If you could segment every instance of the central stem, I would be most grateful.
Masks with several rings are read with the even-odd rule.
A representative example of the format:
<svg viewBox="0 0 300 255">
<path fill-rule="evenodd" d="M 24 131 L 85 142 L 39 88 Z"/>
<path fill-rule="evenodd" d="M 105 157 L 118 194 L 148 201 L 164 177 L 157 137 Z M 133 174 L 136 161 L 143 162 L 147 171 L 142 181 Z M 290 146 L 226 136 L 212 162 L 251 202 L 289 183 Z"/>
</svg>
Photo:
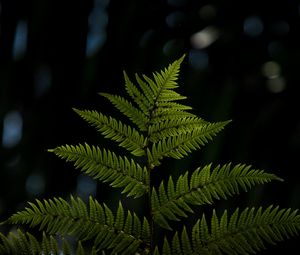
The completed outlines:
<svg viewBox="0 0 300 255">
<path fill-rule="evenodd" d="M 146 165 L 148 176 L 148 201 L 149 215 L 150 235 L 150 254 L 152 254 L 155 248 L 154 239 L 154 227 L 153 214 L 151 200 L 152 189 L 151 182 L 151 172 L 154 167 L 149 159 L 147 151 L 151 149 L 151 147 L 152 143 L 148 142 L 150 141 L 150 127 L 154 112 L 157 107 L 155 101 L 153 105 L 152 109 L 150 109 L 149 120 L 149 122 L 147 126 L 147 136 L 146 134 L 147 139 L 147 143 L 145 147 L 146 161 L 147 159 Z"/>
<path fill-rule="evenodd" d="M 148 168 L 147 166 L 148 172 L 148 183 L 149 187 L 148 198 L 149 217 L 150 231 L 150 254 L 152 254 L 154 250 L 154 226 L 153 217 L 151 201 L 151 168 Z"/>
</svg>

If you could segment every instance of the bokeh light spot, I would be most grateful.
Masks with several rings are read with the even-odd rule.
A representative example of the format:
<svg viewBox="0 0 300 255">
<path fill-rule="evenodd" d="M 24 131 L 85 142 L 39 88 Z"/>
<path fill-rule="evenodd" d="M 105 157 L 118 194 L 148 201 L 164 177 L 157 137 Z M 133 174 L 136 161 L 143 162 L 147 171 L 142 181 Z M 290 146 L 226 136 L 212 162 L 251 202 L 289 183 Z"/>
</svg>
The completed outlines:
<svg viewBox="0 0 300 255">
<path fill-rule="evenodd" d="M 198 70 L 203 70 L 207 68 L 208 66 L 209 60 L 208 55 L 205 51 L 197 50 L 191 50 L 189 54 L 189 59 L 188 57 L 189 63 L 189 64 L 193 69 Z"/>
<path fill-rule="evenodd" d="M 4 117 L 3 125 L 2 142 L 2 146 L 5 148 L 11 148 L 17 145 L 20 141 L 22 137 L 23 121 L 20 112 L 16 111 L 9 111 Z"/>
<path fill-rule="evenodd" d="M 51 86 L 52 80 L 52 76 L 51 71 L 49 67 L 45 65 L 41 65 L 37 67 L 37 68 L 34 75 L 35 95 L 36 97 L 40 97 L 44 95 L 48 90 Z"/>
<path fill-rule="evenodd" d="M 244 22 L 244 33 L 249 36 L 252 37 L 256 37 L 262 34 L 264 27 L 262 20 L 257 16 L 252 16 L 247 18 L 246 18 Z"/>
<path fill-rule="evenodd" d="M 30 175 L 29 175 L 26 181 L 26 190 L 28 194 L 32 196 L 36 196 L 40 195 L 44 192 L 45 188 L 45 180 L 43 176 L 39 174 L 32 174 Z"/>
<path fill-rule="evenodd" d="M 219 31 L 216 27 L 212 26 L 209 26 L 191 36 L 191 42 L 192 46 L 196 49 L 201 49 L 205 48 L 209 46 L 218 39 L 219 35 Z"/>
<path fill-rule="evenodd" d="M 13 45 L 13 51 L 12 49 L 13 58 L 14 60 L 18 60 L 24 57 L 27 47 L 27 22 L 23 20 L 22 20 L 17 23 L 15 34 Z"/>
<path fill-rule="evenodd" d="M 95 196 L 96 194 L 97 188 L 97 184 L 95 180 L 88 176 L 84 175 L 79 175 L 77 179 L 77 184 L 76 191 L 78 195 L 84 199 L 87 199 L 90 195 Z"/>
<path fill-rule="evenodd" d="M 109 0 L 94 0 L 94 7 L 91 12 L 89 16 L 89 31 L 87 37 L 86 51 L 86 55 L 87 57 L 91 57 L 97 53 L 104 44 L 106 40 L 107 37 L 106 32 L 106 27 L 108 23 L 108 16 L 107 11 L 106 9 L 109 2 Z"/>
<path fill-rule="evenodd" d="M 278 93 L 282 92 L 285 88 L 286 86 L 286 82 L 284 78 L 282 77 L 275 77 L 277 78 L 267 80 L 267 86 L 270 91 L 274 93 Z"/>
<path fill-rule="evenodd" d="M 281 72 L 281 68 L 279 64 L 277 62 L 273 61 L 270 61 L 263 64 L 262 68 L 262 72 L 264 76 L 270 79 L 273 79 L 279 76 Z"/>
</svg>

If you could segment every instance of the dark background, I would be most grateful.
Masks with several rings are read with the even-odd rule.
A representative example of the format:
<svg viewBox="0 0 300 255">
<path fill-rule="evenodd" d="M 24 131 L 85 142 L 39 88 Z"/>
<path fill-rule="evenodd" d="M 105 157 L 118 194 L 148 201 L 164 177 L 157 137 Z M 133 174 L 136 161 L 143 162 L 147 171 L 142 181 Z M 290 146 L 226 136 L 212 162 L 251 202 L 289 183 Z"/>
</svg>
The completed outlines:
<svg viewBox="0 0 300 255">
<path fill-rule="evenodd" d="M 194 112 L 209 121 L 234 120 L 209 146 L 184 160 L 168 164 L 169 168 L 161 177 L 165 178 L 170 171 L 187 170 L 210 162 L 221 163 L 227 162 L 252 164 L 256 168 L 264 169 L 285 179 L 285 183 L 275 182 L 252 190 L 225 203 L 217 203 L 218 207 L 230 208 L 239 205 L 242 209 L 246 206 L 277 204 L 283 207 L 300 208 L 299 164 L 300 128 L 298 87 L 300 83 L 299 69 L 300 45 L 300 1 L 250 1 L 134 0 L 57 1 L 49 0 L 0 0 L 0 215 L 1 221 L 25 205 L 25 201 L 56 196 L 68 197 L 70 193 L 86 197 L 90 194 L 96 195 L 100 200 L 113 204 L 118 196 L 108 195 L 111 190 L 104 184 L 97 184 L 77 171 L 70 165 L 50 154 L 45 150 L 64 144 L 75 144 L 84 142 L 105 144 L 96 131 L 78 118 L 71 108 L 95 109 L 110 113 L 112 109 L 106 101 L 96 94 L 101 91 L 124 94 L 122 73 L 125 69 L 131 78 L 135 72 L 149 74 L 164 67 L 185 53 L 187 57 L 182 65 L 179 91 L 189 97 L 186 103 L 194 107 Z M 268 250 L 265 254 L 283 253 L 296 246 L 299 238 L 279 244 L 277 248 Z"/>
</svg>

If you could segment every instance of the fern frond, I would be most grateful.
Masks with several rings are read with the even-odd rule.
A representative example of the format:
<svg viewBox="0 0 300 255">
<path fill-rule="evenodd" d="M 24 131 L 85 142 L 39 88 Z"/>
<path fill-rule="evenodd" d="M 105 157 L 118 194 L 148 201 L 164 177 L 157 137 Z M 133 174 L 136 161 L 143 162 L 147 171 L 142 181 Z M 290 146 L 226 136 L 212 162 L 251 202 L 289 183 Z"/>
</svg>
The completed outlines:
<svg viewBox="0 0 300 255">
<path fill-rule="evenodd" d="M 126 73 L 127 72 L 123 72 L 124 75 L 125 85 L 126 90 L 129 95 L 135 102 L 146 116 L 149 116 L 150 114 L 151 100 L 149 103 L 148 97 L 149 96 L 145 95 L 139 91 L 139 90 L 130 80 Z"/>
<path fill-rule="evenodd" d="M 261 207 L 257 209 L 253 208 L 247 208 L 240 213 L 238 208 L 227 220 L 227 212 L 225 211 L 219 220 L 215 212 L 213 214 L 210 227 L 208 226 L 204 215 L 199 224 L 196 224 L 194 233 L 201 233 L 199 234 L 194 234 L 193 239 L 198 239 L 198 242 L 209 251 L 217 250 L 227 254 L 242 254 L 255 253 L 265 248 L 264 243 L 275 244 L 298 234 L 300 229 L 300 216 L 297 212 L 297 210 L 285 209 L 280 209 L 277 207 L 270 206 L 263 211 Z M 201 229 L 202 227 L 209 229 L 208 238 L 202 240 Z"/>
<path fill-rule="evenodd" d="M 191 131 L 191 132 L 181 134 L 163 139 L 156 143 L 153 143 L 152 149 L 147 151 L 147 155 L 151 165 L 159 165 L 162 158 L 165 157 L 171 157 L 177 159 L 183 158 L 183 157 L 188 155 L 192 150 L 200 149 L 200 146 L 204 146 L 214 136 L 223 129 L 225 125 L 226 125 L 231 121 L 225 121 L 223 122 L 209 123 Z"/>
<path fill-rule="evenodd" d="M 168 222 L 171 220 L 178 221 L 180 217 L 187 217 L 186 212 L 194 213 L 190 205 L 195 205 L 212 204 L 215 199 L 227 199 L 228 197 L 239 193 L 240 189 L 246 191 L 255 185 L 260 184 L 267 183 L 273 180 L 282 180 L 273 174 L 266 173 L 262 170 L 257 170 L 249 166 L 239 164 L 231 168 L 231 164 L 227 164 L 223 166 L 218 166 L 213 169 L 211 165 L 196 169 L 189 179 L 187 171 L 184 175 L 180 175 L 176 182 L 174 184 L 172 177 L 170 177 L 166 186 L 162 182 L 157 190 L 153 187 L 151 204 L 153 209 L 153 218 L 156 223 L 162 227 L 171 230 L 171 228 Z"/>
<path fill-rule="evenodd" d="M 137 74 L 135 74 L 135 78 L 143 93 L 147 99 L 147 100 L 150 104 L 149 109 L 153 108 L 155 99 L 155 97 L 151 89 L 147 83 Z"/>
<path fill-rule="evenodd" d="M 72 254 L 70 246 L 71 246 L 67 240 L 63 238 L 56 238 L 51 235 L 47 235 L 43 231 L 42 239 L 38 240 L 35 236 L 27 232 L 23 232 L 22 230 L 18 229 L 14 231 L 9 232 L 7 236 L 0 233 L 0 254 L 29 254 L 33 255 L 46 254 L 51 254 L 56 255 L 61 254 L 68 255 Z M 80 242 L 78 242 L 77 247 L 77 254 L 88 254 L 83 251 L 82 246 Z M 91 254 L 96 254 L 95 252 Z"/>
<path fill-rule="evenodd" d="M 137 156 L 141 156 L 145 154 L 144 148 L 147 141 L 147 139 L 141 134 L 136 130 L 111 117 L 108 117 L 99 112 L 95 111 L 83 110 L 74 109 L 72 109 L 86 121 L 96 128 L 105 137 L 118 142 L 120 146 L 130 151 L 133 155 Z"/>
<path fill-rule="evenodd" d="M 178 101 L 179 100 L 187 99 L 187 97 L 185 96 L 183 96 L 176 92 L 172 90 L 163 90 L 160 95 L 157 101 L 158 106 L 162 106 L 160 105 L 162 102 L 164 106 L 166 102 Z"/>
<path fill-rule="evenodd" d="M 89 146 L 88 144 L 82 145 L 80 144 L 75 146 L 71 145 L 61 146 L 48 151 L 55 153 L 59 157 L 69 161 L 74 162 L 74 166 L 81 171 L 97 180 L 105 182 L 109 182 L 111 187 L 120 188 L 124 187 L 122 193 L 127 193 L 127 196 L 139 197 L 148 191 L 147 180 L 147 171 L 145 167 L 143 168 L 132 160 L 131 161 L 126 157 L 117 156 L 115 153 L 108 150 L 102 149 L 96 146 Z"/>
<path fill-rule="evenodd" d="M 138 84 L 142 90 L 142 93 L 139 92 L 135 86 L 135 94 L 131 88 L 131 94 L 139 95 L 143 102 L 144 103 L 138 102 L 134 99 L 136 102 L 145 113 L 148 116 L 152 118 L 154 112 L 160 108 L 171 108 L 171 103 L 173 106 L 177 105 L 177 109 L 191 109 L 187 106 L 181 106 L 171 101 L 186 99 L 187 98 L 172 90 L 178 87 L 177 81 L 180 65 L 184 58 L 184 56 L 179 59 L 175 61 L 166 68 L 160 72 L 153 73 L 153 79 L 143 74 L 143 79 L 138 75 L 136 73 L 135 77 Z M 146 111 L 143 110 L 147 104 L 148 108 Z M 127 84 L 132 87 L 132 86 L 128 81 Z"/>
<path fill-rule="evenodd" d="M 158 110 L 162 110 L 161 111 L 168 109 L 174 109 L 178 111 L 179 110 L 185 111 L 186 110 L 192 110 L 192 107 L 187 105 L 180 104 L 175 102 L 163 102 L 159 103 L 159 105 Z"/>
<path fill-rule="evenodd" d="M 25 254 L 39 254 L 41 248 L 39 243 L 35 237 L 29 233 L 24 233 L 19 229 L 15 232 L 9 232 L 8 236 L 6 236 L 1 233 L 0 234 L 0 254 L 16 254 L 20 253 Z"/>
<path fill-rule="evenodd" d="M 167 120 L 163 122 L 159 122 L 153 125 L 149 126 L 148 132 L 149 136 L 149 140 L 153 142 L 157 142 L 162 139 L 167 137 L 176 136 L 177 136 L 184 133 L 191 133 L 194 129 L 198 128 L 202 128 L 204 126 L 208 124 L 208 122 L 200 118 L 196 117 L 191 117 L 187 118 L 182 118 Z"/>
<path fill-rule="evenodd" d="M 145 218 L 142 223 L 135 213 L 129 212 L 125 213 L 121 203 L 120 204 L 115 217 L 112 212 L 105 204 L 101 205 L 94 199 L 90 197 L 88 208 L 80 198 L 76 199 L 72 197 L 70 203 L 61 198 L 56 198 L 42 201 L 36 200 L 36 203 L 29 203 L 30 207 L 11 216 L 6 223 L 13 224 L 28 224 L 32 227 L 39 226 L 39 229 L 45 231 L 49 234 L 72 235 L 83 241 L 94 239 L 94 244 L 97 249 L 104 249 L 111 250 L 111 254 L 133 254 L 139 250 L 149 246 L 150 234 L 148 221 Z"/>
<path fill-rule="evenodd" d="M 150 123 L 151 125 L 164 122 L 167 121 L 176 119 L 189 118 L 193 118 L 198 116 L 186 111 L 180 110 L 173 108 L 158 108 L 160 109 L 156 109 L 153 113 L 153 115 L 150 121 Z"/>
<path fill-rule="evenodd" d="M 178 77 L 180 65 L 184 58 L 184 56 L 177 60 L 175 61 L 166 68 L 160 72 L 156 72 L 152 74 L 154 79 L 152 79 L 145 75 L 143 75 L 144 80 L 148 83 L 148 85 L 151 89 L 155 99 L 154 101 L 163 101 L 159 99 L 164 95 L 163 93 L 170 90 L 174 89 L 178 87 L 178 85 L 176 81 Z"/>
<path fill-rule="evenodd" d="M 105 97 L 121 112 L 130 119 L 133 123 L 137 125 L 137 126 L 141 131 L 145 131 L 147 130 L 146 126 L 149 121 L 148 117 L 141 111 L 135 107 L 128 101 L 122 97 L 121 96 L 113 95 L 106 93 L 99 93 L 100 95 Z"/>
<path fill-rule="evenodd" d="M 299 234 L 300 228 L 300 216 L 297 210 L 285 209 L 280 209 L 277 207 L 270 206 L 264 210 L 260 207 L 259 209 L 253 208 L 247 208 L 240 213 L 238 208 L 229 218 L 226 209 L 219 220 L 214 209 L 209 225 L 204 214 L 197 222 L 189 235 L 184 227 L 180 236 L 177 231 L 170 242 L 165 237 L 161 255 L 180 254 L 184 255 L 189 254 L 209 255 L 218 254 L 226 254 L 230 255 L 245 254 L 254 254 L 265 248 L 265 243 L 274 244 Z M 156 247 L 157 255 L 159 249 Z"/>
</svg>

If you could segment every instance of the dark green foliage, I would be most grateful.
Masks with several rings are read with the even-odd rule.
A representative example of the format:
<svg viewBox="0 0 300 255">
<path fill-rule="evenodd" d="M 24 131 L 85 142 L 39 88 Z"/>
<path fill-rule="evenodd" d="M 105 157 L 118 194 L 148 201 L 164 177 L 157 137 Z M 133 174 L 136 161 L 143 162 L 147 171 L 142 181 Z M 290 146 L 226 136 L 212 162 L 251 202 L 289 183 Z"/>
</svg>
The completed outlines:
<svg viewBox="0 0 300 255">
<path fill-rule="evenodd" d="M 36 254 L 41 251 L 45 254 L 69 254 L 73 249 L 64 238 L 70 236 L 76 239 L 76 254 L 85 254 L 88 248 L 91 254 L 204 254 L 246 254 L 258 252 L 265 247 L 265 243 L 274 244 L 297 234 L 300 229 L 300 216 L 296 211 L 270 206 L 265 209 L 247 208 L 241 211 L 237 208 L 230 217 L 226 209 L 220 217 L 214 209 L 211 217 L 203 214 L 191 229 L 184 226 L 170 237 L 171 223 L 194 213 L 193 206 L 212 205 L 215 200 L 225 199 L 239 194 L 241 190 L 246 192 L 256 185 L 267 183 L 273 180 L 282 180 L 276 176 L 243 164 L 232 165 L 231 163 L 214 167 L 210 164 L 182 174 L 175 181 L 171 175 L 166 183 L 162 182 L 156 188 L 151 181 L 151 171 L 155 171 L 165 157 L 177 159 L 183 158 L 193 151 L 201 148 L 223 129 L 230 121 L 211 123 L 189 112 L 192 108 L 177 102 L 186 98 L 173 90 L 178 87 L 177 80 L 182 57 L 160 72 L 155 72 L 152 77 L 135 75 L 137 87 L 124 72 L 125 88 L 132 101 L 119 96 L 106 93 L 99 93 L 112 103 L 135 127 L 97 111 L 74 109 L 83 119 L 98 130 L 104 137 L 116 142 L 130 153 L 130 157 L 121 155 L 107 149 L 88 144 L 66 145 L 49 150 L 59 157 L 74 164 L 75 168 L 99 181 L 106 182 L 113 188 L 122 188 L 121 192 L 132 198 L 144 197 L 150 210 L 147 217 L 142 217 L 124 209 L 121 203 L 116 211 L 90 197 L 88 205 L 79 198 L 71 197 L 69 202 L 59 197 L 42 201 L 37 200 L 24 210 L 12 215 L 5 224 L 23 224 L 38 228 L 43 234 L 42 241 L 18 229 L 17 234 L 1 235 L 0 249 L 3 253 L 16 254 Z M 155 243 L 154 235 L 159 226 L 165 235 L 161 243 Z M 89 243 L 89 248 L 84 246 Z"/>
<path fill-rule="evenodd" d="M 43 231 L 41 241 L 31 234 L 27 232 L 25 233 L 19 229 L 15 232 L 11 232 L 6 236 L 0 233 L 0 254 L 31 254 L 35 255 L 42 254 L 50 254 L 57 255 L 62 253 L 68 255 L 73 254 L 70 243 L 65 239 L 53 238 L 55 237 L 51 235 L 47 235 Z M 81 242 L 79 241 L 76 245 L 76 254 L 80 254 L 85 255 L 89 254 L 93 255 L 98 253 L 93 248 L 91 252 L 83 249 Z"/>
<path fill-rule="evenodd" d="M 105 182 L 110 182 L 112 187 L 125 187 L 122 193 L 128 193 L 128 196 L 133 196 L 138 197 L 143 195 L 147 190 L 147 171 L 145 167 L 142 168 L 139 164 L 135 163 L 132 159 L 130 160 L 126 157 L 117 156 L 116 154 L 108 150 L 103 149 L 103 150 L 95 146 L 90 147 L 88 144 L 82 145 L 81 144 L 76 146 L 68 145 L 58 147 L 52 150 L 58 156 L 69 161 L 73 161 L 76 168 L 80 168 L 82 171 L 96 179 Z"/>
<path fill-rule="evenodd" d="M 228 196 L 232 196 L 239 193 L 241 187 L 245 192 L 254 185 L 266 183 L 272 180 L 281 180 L 276 175 L 265 173 L 264 171 L 252 169 L 251 166 L 239 165 L 231 167 L 231 163 L 223 166 L 217 166 L 216 168 L 212 169 L 211 165 L 208 165 L 203 168 L 196 168 L 189 180 L 188 176 L 188 172 L 179 176 L 178 180 L 174 183 L 171 175 L 165 188 L 163 183 L 161 183 L 158 190 L 153 188 L 151 199 L 151 202 L 153 210 L 154 221 L 162 227 L 169 229 L 171 229 L 167 220 L 174 220 L 179 221 L 178 217 L 187 217 L 186 212 L 194 213 L 189 204 L 197 205 L 212 204 L 215 199 L 227 199 Z"/>
<path fill-rule="evenodd" d="M 300 216 L 296 210 L 286 209 L 280 209 L 277 207 L 269 206 L 264 212 L 261 207 L 257 209 L 253 208 L 247 208 L 241 212 L 237 208 L 229 218 L 226 209 L 221 218 L 218 218 L 214 209 L 209 225 L 204 214 L 196 223 L 193 227 L 192 232 L 189 237 L 185 227 L 180 234 L 176 232 L 171 241 L 164 239 L 162 254 L 223 254 L 223 253 L 231 255 L 240 254 L 253 254 L 265 248 L 264 242 L 274 244 L 287 238 L 297 235 L 300 228 Z"/>
<path fill-rule="evenodd" d="M 36 200 L 36 203 L 29 203 L 30 207 L 11 216 L 7 222 L 11 224 L 27 224 L 31 227 L 39 226 L 39 230 L 43 230 L 50 235 L 56 234 L 63 235 L 72 235 L 83 241 L 94 239 L 93 247 L 98 250 L 107 249 L 112 249 L 112 253 L 127 254 L 134 254 L 142 244 L 145 247 L 149 246 L 150 238 L 150 229 L 148 221 L 145 218 L 142 223 L 135 213 L 127 212 L 125 213 L 121 203 L 115 216 L 112 212 L 105 204 L 101 205 L 95 200 L 90 198 L 88 208 L 80 198 L 75 199 L 72 196 L 69 203 L 61 198 L 57 198 L 42 201 Z"/>
</svg>

